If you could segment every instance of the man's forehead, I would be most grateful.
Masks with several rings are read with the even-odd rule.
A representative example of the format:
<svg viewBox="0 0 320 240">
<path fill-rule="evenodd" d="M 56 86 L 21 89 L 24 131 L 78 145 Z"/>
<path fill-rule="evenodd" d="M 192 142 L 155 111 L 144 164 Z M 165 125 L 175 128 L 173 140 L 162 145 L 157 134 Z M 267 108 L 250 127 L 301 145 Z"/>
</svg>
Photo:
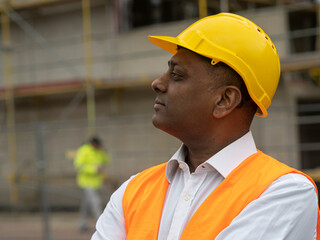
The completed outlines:
<svg viewBox="0 0 320 240">
<path fill-rule="evenodd" d="M 181 66 L 186 65 L 194 64 L 197 63 L 201 64 L 203 63 L 210 64 L 211 60 L 192 51 L 185 48 L 179 48 L 176 54 L 173 56 L 171 58 L 168 62 L 168 66 L 170 67 L 171 66 L 173 67 L 177 65 Z"/>
<path fill-rule="evenodd" d="M 181 49 L 179 49 L 175 55 L 173 55 L 169 61 L 172 64 L 178 65 L 188 61 L 190 60 L 192 61 L 197 60 L 197 54 L 187 49 L 183 48 Z"/>
</svg>

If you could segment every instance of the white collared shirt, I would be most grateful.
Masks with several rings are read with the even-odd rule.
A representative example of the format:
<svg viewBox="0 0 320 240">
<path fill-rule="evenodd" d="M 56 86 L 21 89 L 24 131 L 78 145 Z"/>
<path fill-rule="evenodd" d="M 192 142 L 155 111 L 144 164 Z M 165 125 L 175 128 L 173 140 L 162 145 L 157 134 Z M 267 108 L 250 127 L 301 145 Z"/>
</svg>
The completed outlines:
<svg viewBox="0 0 320 240">
<path fill-rule="evenodd" d="M 318 207 L 316 191 L 312 183 L 300 174 L 287 174 L 274 181 L 258 199 L 252 202 L 233 220 L 231 224 L 218 235 L 216 240 L 278 240 L 282 239 L 293 240 L 316 240 L 317 211 Z M 187 223 L 201 204 L 208 196 L 230 173 L 234 169 L 249 156 L 257 152 L 251 131 L 229 145 L 197 167 L 194 173 L 190 173 L 188 166 L 185 162 L 186 150 L 183 144 L 167 163 L 166 174 L 169 184 L 161 219 L 159 230 L 158 240 L 170 240 L 179 239 Z M 122 200 L 125 189 L 132 176 L 111 196 L 110 200 L 96 225 L 96 231 L 91 240 L 126 240 L 122 204 Z"/>
</svg>

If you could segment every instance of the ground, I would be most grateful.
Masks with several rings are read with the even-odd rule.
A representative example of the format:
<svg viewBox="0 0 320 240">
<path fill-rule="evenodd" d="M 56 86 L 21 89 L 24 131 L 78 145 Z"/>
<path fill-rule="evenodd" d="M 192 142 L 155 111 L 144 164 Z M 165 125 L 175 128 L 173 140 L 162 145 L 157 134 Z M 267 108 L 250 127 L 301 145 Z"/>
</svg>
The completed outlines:
<svg viewBox="0 0 320 240">
<path fill-rule="evenodd" d="M 95 220 L 93 220 L 91 224 L 92 228 L 87 232 L 83 233 L 78 230 L 78 213 L 74 212 L 57 212 L 49 214 L 49 228 L 50 236 L 46 237 L 44 233 L 44 218 L 42 214 L 37 212 L 35 213 L 20 213 L 14 212 L 6 213 L 0 212 L 0 239 L 3 240 L 86 240 L 90 239 L 94 231 Z"/>
</svg>

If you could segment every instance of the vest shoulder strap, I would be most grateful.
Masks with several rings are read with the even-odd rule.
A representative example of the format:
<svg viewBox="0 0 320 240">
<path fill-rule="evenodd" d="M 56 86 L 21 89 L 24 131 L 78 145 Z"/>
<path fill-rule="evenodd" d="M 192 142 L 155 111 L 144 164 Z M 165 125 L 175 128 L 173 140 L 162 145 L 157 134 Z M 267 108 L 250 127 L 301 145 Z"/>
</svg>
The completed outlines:
<svg viewBox="0 0 320 240">
<path fill-rule="evenodd" d="M 126 240 L 138 240 L 136 239 L 145 240 L 156 240 L 158 235 L 158 230 L 160 223 L 162 210 L 168 186 L 168 182 L 165 173 L 167 163 L 164 163 L 145 170 L 132 179 L 127 186 L 123 198 L 123 209 L 125 217 L 125 226 L 127 234 Z"/>
</svg>

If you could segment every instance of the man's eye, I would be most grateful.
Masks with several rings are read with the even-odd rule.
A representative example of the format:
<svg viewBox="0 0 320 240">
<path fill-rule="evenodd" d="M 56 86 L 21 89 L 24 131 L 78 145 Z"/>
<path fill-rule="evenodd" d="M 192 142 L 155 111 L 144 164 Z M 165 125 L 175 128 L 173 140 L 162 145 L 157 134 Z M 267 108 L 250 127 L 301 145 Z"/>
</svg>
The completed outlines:
<svg viewBox="0 0 320 240">
<path fill-rule="evenodd" d="M 177 81 L 182 79 L 182 76 L 179 74 L 173 71 L 172 70 L 171 75 L 173 79 L 173 80 Z"/>
</svg>

